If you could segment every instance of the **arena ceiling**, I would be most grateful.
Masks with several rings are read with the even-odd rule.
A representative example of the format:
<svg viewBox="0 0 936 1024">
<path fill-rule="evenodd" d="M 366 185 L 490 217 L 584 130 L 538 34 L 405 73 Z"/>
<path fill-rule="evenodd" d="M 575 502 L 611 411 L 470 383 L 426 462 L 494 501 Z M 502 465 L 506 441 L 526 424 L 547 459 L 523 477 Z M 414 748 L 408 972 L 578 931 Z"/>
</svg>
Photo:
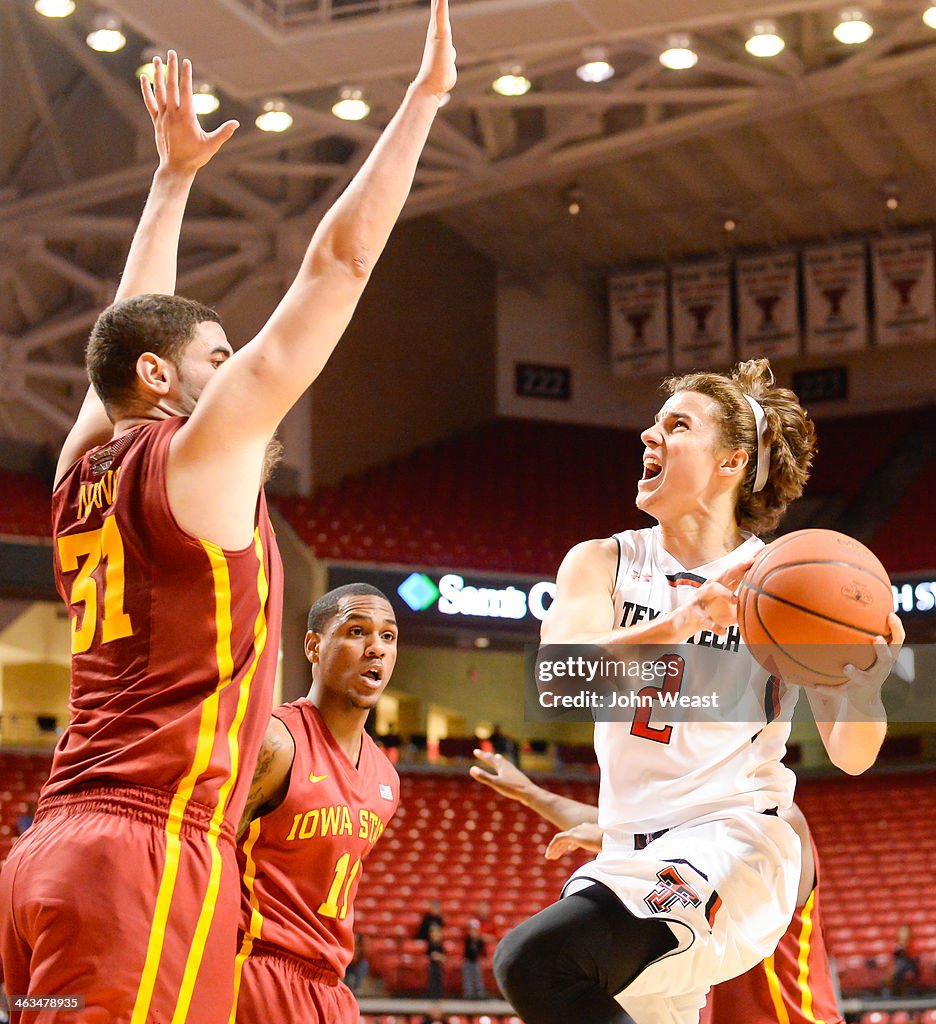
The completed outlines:
<svg viewBox="0 0 936 1024">
<path fill-rule="evenodd" d="M 530 279 L 551 269 L 585 276 L 630 263 L 863 234 L 936 221 L 936 33 L 920 20 L 925 3 L 888 0 L 864 5 L 876 32 L 870 42 L 849 49 L 831 37 L 842 4 L 816 0 L 654 0 L 455 0 L 454 15 L 460 70 L 458 87 L 437 121 L 404 217 L 433 213 L 508 271 Z M 39 17 L 28 0 L 3 0 L 0 17 L 0 433 L 54 444 L 63 436 L 85 384 L 79 356 L 87 329 L 112 292 L 153 168 L 151 129 L 133 77 L 142 51 L 176 46 L 220 92 L 223 106 L 211 122 L 238 116 L 243 128 L 198 180 L 183 238 L 180 289 L 226 306 L 244 298 L 259 281 L 290 275 L 312 226 L 349 181 L 394 109 L 418 60 L 426 17 L 426 0 L 115 0 L 108 7 L 122 18 L 130 42 L 119 54 L 93 53 L 83 40 L 98 9 L 80 1 L 75 15 L 62 21 Z M 746 31 L 757 17 L 773 17 L 788 46 L 780 57 L 761 61 L 744 52 Z M 656 58 L 668 34 L 690 32 L 700 63 L 690 72 L 667 71 Z M 574 75 L 585 46 L 604 45 L 617 74 L 607 83 L 587 86 Z M 340 86 L 364 88 L 373 110 L 367 121 L 341 123 L 329 112 Z M 266 135 L 252 126 L 265 98 L 284 96 L 296 121 L 284 135 Z M 534 87 L 525 97 L 494 95 L 491 79 L 510 64 L 522 64 Z M 567 212 L 570 193 L 582 206 L 578 217 Z"/>
</svg>

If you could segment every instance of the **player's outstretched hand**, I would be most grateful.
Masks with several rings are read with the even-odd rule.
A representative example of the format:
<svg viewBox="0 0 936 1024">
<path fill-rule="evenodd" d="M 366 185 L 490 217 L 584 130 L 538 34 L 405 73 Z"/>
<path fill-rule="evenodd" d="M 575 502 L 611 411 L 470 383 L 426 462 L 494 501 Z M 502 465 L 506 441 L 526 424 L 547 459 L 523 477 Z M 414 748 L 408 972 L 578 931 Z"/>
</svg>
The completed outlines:
<svg viewBox="0 0 936 1024">
<path fill-rule="evenodd" d="M 473 779 L 486 785 L 502 795 L 522 802 L 524 798 L 533 788 L 534 784 L 525 774 L 503 755 L 486 752 L 480 749 L 474 749 L 474 757 L 486 765 L 487 769 L 474 765 L 468 771 Z"/>
<path fill-rule="evenodd" d="M 850 664 L 844 666 L 844 672 L 849 681 L 840 685 L 827 686 L 817 685 L 810 686 L 811 691 L 826 697 L 843 698 L 858 708 L 877 701 L 881 688 L 891 673 L 905 639 L 905 632 L 900 618 L 895 612 L 888 615 L 888 625 L 890 632 L 890 640 L 882 636 L 875 637 L 872 643 L 877 656 L 874 662 L 867 670 L 861 670 Z"/>
<path fill-rule="evenodd" d="M 432 0 L 429 25 L 422 63 L 414 81 L 417 88 L 423 88 L 441 98 L 452 90 L 456 81 L 456 52 L 453 45 L 448 0 Z"/>
<path fill-rule="evenodd" d="M 141 75 L 141 86 L 144 102 L 153 122 L 160 165 L 180 172 L 192 174 L 205 165 L 234 133 L 239 126 L 237 120 L 229 120 L 210 133 L 204 131 L 194 110 L 191 62 L 187 59 L 182 61 L 180 74 L 178 56 L 174 50 L 169 50 L 166 64 L 159 56 L 154 57 L 154 82 Z"/>
<path fill-rule="evenodd" d="M 576 849 L 583 849 L 597 853 L 601 852 L 602 840 L 602 832 L 596 823 L 582 823 L 568 830 L 556 834 L 549 843 L 545 852 L 545 858 L 549 860 L 555 860 Z"/>
</svg>

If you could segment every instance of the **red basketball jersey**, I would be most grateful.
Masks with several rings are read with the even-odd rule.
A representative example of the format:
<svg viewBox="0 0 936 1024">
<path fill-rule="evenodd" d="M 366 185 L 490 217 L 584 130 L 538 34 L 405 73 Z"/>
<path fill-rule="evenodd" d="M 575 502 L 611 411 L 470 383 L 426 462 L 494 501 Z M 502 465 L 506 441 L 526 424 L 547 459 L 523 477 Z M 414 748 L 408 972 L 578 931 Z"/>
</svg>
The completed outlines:
<svg viewBox="0 0 936 1024">
<path fill-rule="evenodd" d="M 179 821 L 190 799 L 213 808 L 219 828 L 223 817 L 237 827 L 269 716 L 278 655 L 282 601 L 282 566 L 261 492 L 254 538 L 247 548 L 232 552 L 186 534 L 174 520 L 167 498 L 166 473 L 170 440 L 186 419 L 176 418 L 140 425 L 87 454 L 68 470 L 52 496 L 56 585 L 70 609 L 72 624 L 72 665 L 69 725 L 57 745 L 44 794 L 60 793 L 89 785 L 138 785 L 174 793 L 170 818 Z"/>
<path fill-rule="evenodd" d="M 253 940 L 260 939 L 309 960 L 323 960 L 342 977 L 353 953 L 353 903 L 361 877 L 361 865 L 394 814 L 399 801 L 399 777 L 389 760 L 368 735 L 364 734 L 358 766 L 353 766 L 312 703 L 304 698 L 273 711 L 292 734 L 296 746 L 286 798 L 274 811 L 254 820 L 237 849 L 242 873 L 242 927 L 246 934 L 240 956 L 248 956 Z"/>
<path fill-rule="evenodd" d="M 820 921 L 819 898 L 819 860 L 814 848 L 816 884 L 805 904 L 797 908 L 792 920 L 773 954 L 748 972 L 712 988 L 700 1019 L 700 1024 L 781 1024 L 845 1024 L 838 1007 Z"/>
</svg>

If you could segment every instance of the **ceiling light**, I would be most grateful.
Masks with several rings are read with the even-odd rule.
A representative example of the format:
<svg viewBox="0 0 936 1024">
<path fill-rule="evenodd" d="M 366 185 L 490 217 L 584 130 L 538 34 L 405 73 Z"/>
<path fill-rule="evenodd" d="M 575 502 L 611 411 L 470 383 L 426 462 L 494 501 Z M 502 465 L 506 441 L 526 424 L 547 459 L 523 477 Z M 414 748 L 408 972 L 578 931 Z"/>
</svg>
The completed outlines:
<svg viewBox="0 0 936 1024">
<path fill-rule="evenodd" d="M 152 60 L 145 60 L 136 68 L 135 76 L 138 80 L 143 77 L 146 77 L 150 83 L 154 83 L 155 79 L 155 66 Z"/>
<path fill-rule="evenodd" d="M 571 184 L 562 192 L 562 198 L 570 216 L 578 216 L 583 210 L 585 196 L 582 188 L 576 184 Z"/>
<path fill-rule="evenodd" d="M 50 18 L 62 18 L 67 17 L 73 13 L 76 5 L 72 0 L 35 0 L 34 8 L 41 15 Z"/>
<path fill-rule="evenodd" d="M 723 228 L 726 233 L 732 233 L 736 231 L 738 225 L 736 220 L 732 217 L 726 217 L 723 223 Z"/>
<path fill-rule="evenodd" d="M 358 121 L 367 117 L 371 108 L 364 98 L 362 90 L 358 88 L 346 87 L 341 89 L 339 99 L 331 108 L 333 114 L 340 119 L 348 121 Z"/>
<path fill-rule="evenodd" d="M 492 87 L 499 95 L 512 97 L 525 95 L 531 89 L 532 83 L 525 75 L 522 65 L 513 65 L 502 70 L 500 76 L 493 81 Z"/>
<path fill-rule="evenodd" d="M 668 38 L 666 49 L 659 56 L 660 63 L 665 67 L 672 70 L 687 70 L 695 66 L 699 59 L 697 54 L 691 47 L 691 41 L 688 35 L 673 35 Z"/>
<path fill-rule="evenodd" d="M 285 103 L 282 99 L 272 99 L 265 102 L 263 106 L 263 112 L 255 120 L 256 127 L 263 131 L 278 133 L 288 130 L 293 125 L 293 116 L 286 110 Z"/>
<path fill-rule="evenodd" d="M 607 53 L 604 47 L 597 46 L 586 48 L 583 52 L 584 63 L 575 70 L 579 79 L 587 83 L 598 83 L 606 81 L 612 77 L 615 72 L 613 66 L 607 61 Z"/>
<path fill-rule="evenodd" d="M 121 21 L 113 15 L 105 13 L 97 16 L 93 22 L 93 28 L 86 38 L 87 45 L 96 52 L 111 53 L 118 51 L 126 45 L 126 38 L 121 29 Z"/>
<path fill-rule="evenodd" d="M 936 4 L 933 4 L 925 10 L 922 16 L 924 22 L 929 28 L 936 29 Z"/>
<path fill-rule="evenodd" d="M 900 201 L 897 195 L 892 193 L 888 195 L 885 200 L 885 205 L 888 210 L 892 212 L 896 211 L 900 205 Z"/>
<path fill-rule="evenodd" d="M 835 38 L 840 42 L 847 45 L 858 45 L 868 41 L 875 31 L 865 18 L 863 10 L 859 8 L 846 8 L 840 12 L 840 21 L 833 31 Z"/>
<path fill-rule="evenodd" d="M 491 643 L 490 638 L 482 636 L 479 636 L 474 639 L 474 645 L 476 648 L 483 649 L 490 647 Z"/>
<path fill-rule="evenodd" d="M 776 23 L 770 20 L 755 22 L 750 35 L 745 44 L 746 50 L 755 57 L 766 58 L 777 56 L 785 48 L 785 42 L 777 33 Z"/>
<path fill-rule="evenodd" d="M 196 114 L 202 116 L 209 115 L 217 111 L 220 105 L 220 100 L 212 86 L 205 82 L 198 82 L 193 85 L 193 107 Z"/>
</svg>

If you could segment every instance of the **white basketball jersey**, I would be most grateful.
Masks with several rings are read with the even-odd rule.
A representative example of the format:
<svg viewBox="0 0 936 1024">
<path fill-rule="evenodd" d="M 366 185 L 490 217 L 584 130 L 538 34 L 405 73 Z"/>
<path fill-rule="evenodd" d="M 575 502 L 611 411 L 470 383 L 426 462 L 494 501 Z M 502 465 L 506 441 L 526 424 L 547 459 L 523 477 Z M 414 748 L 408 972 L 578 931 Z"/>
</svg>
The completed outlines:
<svg viewBox="0 0 936 1024">
<path fill-rule="evenodd" d="M 796 776 L 779 762 L 784 754 L 799 688 L 785 685 L 752 660 L 735 625 L 723 639 L 705 630 L 692 637 L 679 687 L 680 695 L 705 698 L 716 689 L 737 694 L 732 706 L 686 718 L 660 708 L 636 710 L 632 720 L 595 723 L 595 748 L 600 767 L 599 824 L 605 832 L 605 850 L 619 845 L 633 849 L 634 833 L 650 833 L 742 808 L 762 811 L 791 805 Z M 689 602 L 697 588 L 746 553 L 753 555 L 764 543 L 750 534 L 741 547 L 720 559 L 687 572 L 662 546 L 659 527 L 617 534 L 620 556 L 614 592 L 616 623 L 625 627 L 668 612 Z"/>
</svg>

